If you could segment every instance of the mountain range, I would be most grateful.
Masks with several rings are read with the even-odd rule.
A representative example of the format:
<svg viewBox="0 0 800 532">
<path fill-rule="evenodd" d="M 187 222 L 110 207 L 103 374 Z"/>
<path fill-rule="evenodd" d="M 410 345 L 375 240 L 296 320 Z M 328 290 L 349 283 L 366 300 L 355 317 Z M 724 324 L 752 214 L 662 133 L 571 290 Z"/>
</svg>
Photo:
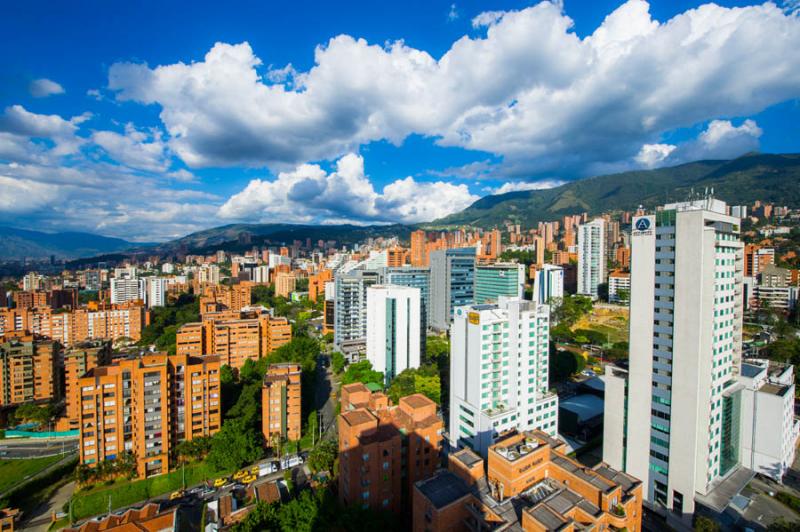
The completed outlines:
<svg viewBox="0 0 800 532">
<path fill-rule="evenodd" d="M 0 226 L 0 259 L 28 257 L 43 258 L 52 255 L 68 258 L 92 257 L 123 252 L 144 252 L 149 254 L 170 255 L 178 253 L 208 253 L 217 249 L 240 251 L 266 243 L 290 243 L 295 240 L 335 240 L 338 245 L 351 245 L 371 237 L 394 236 L 407 239 L 410 232 L 418 228 L 439 229 L 467 225 L 486 228 L 498 227 L 508 220 L 529 227 L 541 221 L 555 220 L 565 215 L 586 212 L 593 214 L 617 210 L 632 210 L 640 206 L 651 208 L 668 202 L 684 200 L 713 188 L 714 195 L 732 205 L 750 205 L 757 200 L 800 208 L 800 154 L 747 154 L 732 160 L 704 160 L 666 168 L 632 171 L 577 180 L 550 189 L 521 191 L 483 197 L 466 209 L 435 221 L 414 226 L 397 224 L 364 226 L 351 225 L 233 224 L 199 231 L 178 239 L 158 244 L 143 244 L 86 233 L 46 233 Z"/>
<path fill-rule="evenodd" d="M 757 200 L 793 207 L 800 207 L 800 154 L 747 154 L 732 160 L 707 160 L 688 163 L 673 167 L 625 172 L 573 181 L 551 189 L 522 191 L 483 197 L 461 212 L 455 213 L 426 225 L 433 228 L 469 225 L 487 228 L 498 226 L 507 220 L 529 227 L 541 221 L 555 220 L 565 215 L 586 212 L 594 214 L 616 210 L 634 210 L 640 205 L 648 209 L 670 202 L 685 200 L 712 188 L 715 196 L 731 205 L 751 205 Z"/>
<path fill-rule="evenodd" d="M 58 258 L 73 258 L 90 256 L 127 250 L 133 247 L 143 245 L 117 238 L 107 237 L 85 232 L 67 232 L 49 233 L 3 226 L 0 226 L 0 259 L 18 259 L 27 258 L 40 259 L 49 257 L 54 255 Z"/>
</svg>

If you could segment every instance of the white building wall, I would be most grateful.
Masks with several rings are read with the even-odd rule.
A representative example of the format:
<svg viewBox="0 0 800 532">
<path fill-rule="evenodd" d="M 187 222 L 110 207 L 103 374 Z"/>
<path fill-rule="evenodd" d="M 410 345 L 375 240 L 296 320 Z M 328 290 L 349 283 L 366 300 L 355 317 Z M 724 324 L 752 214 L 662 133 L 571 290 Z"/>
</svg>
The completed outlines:
<svg viewBox="0 0 800 532">
<path fill-rule="evenodd" d="M 540 428 L 554 437 L 557 433 L 557 396 L 549 392 L 548 371 L 549 307 L 516 298 L 501 297 L 497 305 L 469 305 L 456 308 L 451 336 L 450 442 L 454 447 L 466 445 L 485 456 L 488 448 L 498 433 L 511 429 L 530 430 Z"/>
<path fill-rule="evenodd" d="M 145 301 L 146 297 L 145 280 L 133 278 L 112 278 L 110 283 L 111 299 L 111 304 L 120 304 L 125 302 L 138 300 Z"/>
<path fill-rule="evenodd" d="M 598 296 L 598 285 L 606 282 L 606 263 L 607 259 L 606 248 L 606 222 L 602 219 L 596 219 L 591 222 L 579 226 L 578 231 L 578 285 L 577 290 L 578 294 L 590 296 L 595 300 Z"/>
<path fill-rule="evenodd" d="M 533 285 L 533 297 L 534 301 L 544 304 L 548 304 L 553 300 L 563 299 L 564 293 L 564 271 L 562 267 L 548 264 L 545 264 L 540 270 L 536 272 Z"/>
<path fill-rule="evenodd" d="M 605 374 L 601 377 L 604 382 L 604 408 L 603 431 L 603 460 L 613 468 L 621 471 L 625 470 L 625 448 L 623 444 L 625 433 L 626 411 L 626 396 L 627 372 L 607 364 Z"/>
<path fill-rule="evenodd" d="M 152 277 L 148 277 L 146 280 L 146 303 L 149 308 L 165 306 L 167 301 L 168 281 L 166 278 Z"/>
<path fill-rule="evenodd" d="M 408 369 L 419 367 L 421 355 L 421 291 L 417 288 L 392 285 L 378 285 L 367 288 L 367 334 L 366 339 L 367 357 L 375 370 L 385 374 L 388 380 Z M 394 317 L 390 316 L 389 306 L 394 306 Z M 395 331 L 392 338 L 388 334 L 391 330 Z"/>
</svg>

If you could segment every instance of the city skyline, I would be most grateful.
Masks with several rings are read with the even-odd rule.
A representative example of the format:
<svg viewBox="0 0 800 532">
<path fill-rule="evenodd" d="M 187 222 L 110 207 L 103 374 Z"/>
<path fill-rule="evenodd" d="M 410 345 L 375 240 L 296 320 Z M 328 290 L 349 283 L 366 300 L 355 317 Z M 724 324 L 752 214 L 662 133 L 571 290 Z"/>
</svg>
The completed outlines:
<svg viewBox="0 0 800 532">
<path fill-rule="evenodd" d="M 548 3 L 495 2 L 491 5 L 465 2 L 391 6 L 318 6 L 313 10 L 243 5 L 235 14 L 202 4 L 191 13 L 176 7 L 136 6 L 6 6 L 4 19 L 12 22 L 3 37 L 5 75 L 0 107 L 0 224 L 42 230 L 82 230 L 139 241 L 164 240 L 216 225 L 241 221 L 407 223 L 427 221 L 461 210 L 485 194 L 550 186 L 563 181 L 628 169 L 656 167 L 705 158 L 731 158 L 748 151 L 797 152 L 799 60 L 791 51 L 800 43 L 800 26 L 795 3 L 724 2 L 721 7 L 695 2 L 564 2 Z M 692 84 L 680 73 L 692 71 Z"/>
</svg>

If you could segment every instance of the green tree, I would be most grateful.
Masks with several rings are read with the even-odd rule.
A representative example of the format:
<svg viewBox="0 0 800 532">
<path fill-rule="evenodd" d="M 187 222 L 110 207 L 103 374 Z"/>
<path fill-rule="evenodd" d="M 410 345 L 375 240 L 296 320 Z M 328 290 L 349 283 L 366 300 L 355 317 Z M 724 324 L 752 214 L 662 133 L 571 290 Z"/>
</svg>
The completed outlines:
<svg viewBox="0 0 800 532">
<path fill-rule="evenodd" d="M 713 520 L 704 516 L 700 516 L 695 519 L 694 526 L 694 530 L 698 532 L 719 532 L 720 528 L 719 524 Z"/>
<path fill-rule="evenodd" d="M 439 373 L 437 368 L 431 364 L 427 366 L 423 366 L 418 369 L 408 369 L 402 372 L 393 379 L 387 391 L 389 398 L 396 404 L 399 402 L 400 398 L 417 393 L 422 393 L 438 404 L 441 402 L 441 389 Z"/>
<path fill-rule="evenodd" d="M 793 532 L 797 530 L 800 526 L 800 522 L 795 521 L 793 522 L 788 522 L 785 518 L 781 517 L 766 527 L 767 532 Z"/>
<path fill-rule="evenodd" d="M 336 460 L 338 457 L 338 447 L 335 441 L 331 440 L 321 440 L 309 454 L 307 463 L 312 472 L 327 471 L 332 471 Z"/>
<path fill-rule="evenodd" d="M 340 374 L 344 369 L 346 364 L 346 360 L 344 356 L 341 352 L 336 351 L 331 354 L 331 365 L 333 370 L 336 374 Z"/>
<path fill-rule="evenodd" d="M 370 362 L 366 360 L 350 364 L 342 377 L 341 383 L 344 385 L 360 382 L 365 384 L 370 383 L 375 383 L 382 384 L 384 379 L 383 374 L 377 371 L 374 371 Z"/>
<path fill-rule="evenodd" d="M 257 461 L 263 454 L 262 444 L 260 434 L 247 425 L 246 420 L 239 418 L 225 420 L 220 431 L 214 435 L 208 458 L 209 465 L 217 469 L 231 471 Z"/>
</svg>

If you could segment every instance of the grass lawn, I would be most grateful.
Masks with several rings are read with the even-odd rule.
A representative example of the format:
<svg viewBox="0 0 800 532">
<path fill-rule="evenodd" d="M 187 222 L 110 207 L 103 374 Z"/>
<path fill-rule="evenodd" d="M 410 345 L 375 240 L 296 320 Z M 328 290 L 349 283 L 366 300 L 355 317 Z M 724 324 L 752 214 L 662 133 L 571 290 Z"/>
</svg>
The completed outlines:
<svg viewBox="0 0 800 532">
<path fill-rule="evenodd" d="M 101 483 L 88 489 L 82 489 L 73 496 L 73 517 L 77 520 L 107 512 L 110 497 L 112 509 L 120 508 L 161 495 L 178 490 L 182 487 L 182 471 L 178 469 L 170 473 L 143 480 L 133 480 L 119 479 L 110 484 Z M 228 473 L 212 470 L 205 462 L 187 465 L 185 469 L 186 486 L 191 486 L 201 483 L 208 479 L 213 479 Z"/>
<path fill-rule="evenodd" d="M 60 455 L 28 459 L 6 459 L 0 460 L 0 493 L 3 493 L 19 484 L 27 478 L 41 471 L 51 465 L 59 461 L 63 457 Z"/>
</svg>

